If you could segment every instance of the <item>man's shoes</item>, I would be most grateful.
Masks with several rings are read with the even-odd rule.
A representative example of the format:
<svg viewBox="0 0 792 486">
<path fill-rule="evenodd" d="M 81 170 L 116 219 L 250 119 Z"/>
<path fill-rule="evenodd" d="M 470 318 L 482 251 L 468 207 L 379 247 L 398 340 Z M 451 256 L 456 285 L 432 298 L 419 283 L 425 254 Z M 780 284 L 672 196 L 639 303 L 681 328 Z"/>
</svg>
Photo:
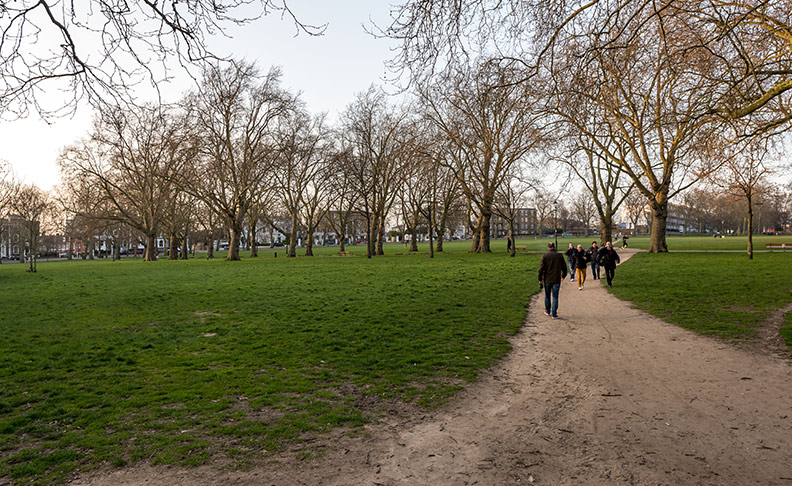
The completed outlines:
<svg viewBox="0 0 792 486">
<path fill-rule="evenodd" d="M 560 319 L 560 317 L 556 315 L 551 317 L 553 318 L 552 319 L 556 320 Z"/>
<path fill-rule="evenodd" d="M 548 313 L 550 312 L 544 311 L 544 313 L 546 316 L 550 316 L 552 314 Z"/>
</svg>

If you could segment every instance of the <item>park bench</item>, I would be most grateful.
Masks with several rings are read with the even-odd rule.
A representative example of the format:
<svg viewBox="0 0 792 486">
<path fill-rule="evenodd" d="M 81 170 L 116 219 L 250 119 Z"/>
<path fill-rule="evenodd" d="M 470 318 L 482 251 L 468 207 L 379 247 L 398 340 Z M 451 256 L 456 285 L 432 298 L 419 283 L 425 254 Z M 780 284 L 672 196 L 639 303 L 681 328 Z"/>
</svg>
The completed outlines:
<svg viewBox="0 0 792 486">
<path fill-rule="evenodd" d="M 527 249 L 527 245 L 515 245 L 515 247 L 514 247 L 516 251 L 519 250 L 525 250 Z"/>
<path fill-rule="evenodd" d="M 788 249 L 792 250 L 792 243 L 791 243 L 770 242 L 766 243 L 765 244 L 766 249 L 781 249 L 785 251 Z"/>
<path fill-rule="evenodd" d="M 339 251 L 339 255 L 343 256 L 347 256 L 351 255 L 351 252 L 347 251 Z"/>
</svg>

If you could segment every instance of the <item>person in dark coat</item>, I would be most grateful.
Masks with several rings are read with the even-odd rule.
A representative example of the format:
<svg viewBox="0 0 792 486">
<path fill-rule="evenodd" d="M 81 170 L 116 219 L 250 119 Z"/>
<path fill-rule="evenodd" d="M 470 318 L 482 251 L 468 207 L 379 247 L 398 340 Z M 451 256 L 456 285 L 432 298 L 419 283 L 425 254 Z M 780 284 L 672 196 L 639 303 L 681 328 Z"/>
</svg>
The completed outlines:
<svg viewBox="0 0 792 486">
<path fill-rule="evenodd" d="M 575 254 L 575 249 L 573 243 L 569 243 L 569 248 L 565 252 L 569 268 L 570 279 L 574 282 L 575 276 L 575 260 L 574 262 Z"/>
<path fill-rule="evenodd" d="M 600 278 L 600 266 L 597 260 L 599 249 L 596 241 L 593 241 L 591 247 L 587 251 L 587 256 L 591 264 L 592 278 L 595 280 Z"/>
<path fill-rule="evenodd" d="M 587 275 L 587 271 L 588 259 L 587 253 L 579 243 L 576 250 L 574 259 L 577 282 L 579 287 L 578 290 L 583 290 L 585 281 Z"/>
<path fill-rule="evenodd" d="M 564 261 L 564 256 L 557 252 L 553 242 L 547 244 L 548 250 L 541 258 L 538 274 L 540 286 L 543 286 L 545 294 L 545 314 L 557 319 L 558 300 L 560 287 L 561 283 L 565 278 L 567 274 L 567 267 Z"/>
<path fill-rule="evenodd" d="M 599 252 L 597 258 L 601 266 L 605 268 L 606 277 L 608 286 L 612 288 L 612 283 L 615 273 L 615 268 L 618 263 L 620 263 L 620 257 L 609 240 L 604 248 L 603 246 Z"/>
</svg>

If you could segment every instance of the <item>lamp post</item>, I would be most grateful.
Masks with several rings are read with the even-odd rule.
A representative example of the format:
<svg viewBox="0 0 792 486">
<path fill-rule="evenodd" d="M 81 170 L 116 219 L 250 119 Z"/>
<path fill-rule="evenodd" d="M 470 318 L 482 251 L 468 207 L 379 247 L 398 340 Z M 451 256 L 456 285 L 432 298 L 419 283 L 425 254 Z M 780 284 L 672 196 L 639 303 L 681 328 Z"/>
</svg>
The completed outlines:
<svg viewBox="0 0 792 486">
<path fill-rule="evenodd" d="M 558 250 L 557 231 L 558 227 L 557 216 L 558 201 L 556 199 L 553 203 L 554 207 L 554 228 L 555 246 Z"/>
</svg>

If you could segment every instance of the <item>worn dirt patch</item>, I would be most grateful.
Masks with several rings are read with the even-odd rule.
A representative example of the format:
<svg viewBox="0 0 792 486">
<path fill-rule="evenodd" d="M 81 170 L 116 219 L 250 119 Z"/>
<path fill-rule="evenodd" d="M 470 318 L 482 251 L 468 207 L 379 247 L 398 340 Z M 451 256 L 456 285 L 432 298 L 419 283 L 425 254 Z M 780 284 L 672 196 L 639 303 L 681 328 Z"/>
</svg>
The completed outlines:
<svg viewBox="0 0 792 486">
<path fill-rule="evenodd" d="M 297 449 L 267 459 L 264 464 L 247 471 L 226 470 L 223 463 L 191 469 L 143 465 L 120 469 L 104 468 L 78 476 L 71 484 L 86 485 L 471 485 L 534 484 L 729 485 L 792 485 L 792 366 L 789 359 L 703 337 L 651 317 L 610 296 L 598 282 L 589 280 L 583 292 L 568 280 L 562 285 L 559 321 L 545 316 L 538 295 L 532 303 L 524 329 L 513 340 L 514 350 L 495 368 L 488 371 L 448 406 L 428 414 L 387 415 L 361 436 L 351 437 L 340 432 L 309 445 L 316 458 L 300 461 Z"/>
</svg>

